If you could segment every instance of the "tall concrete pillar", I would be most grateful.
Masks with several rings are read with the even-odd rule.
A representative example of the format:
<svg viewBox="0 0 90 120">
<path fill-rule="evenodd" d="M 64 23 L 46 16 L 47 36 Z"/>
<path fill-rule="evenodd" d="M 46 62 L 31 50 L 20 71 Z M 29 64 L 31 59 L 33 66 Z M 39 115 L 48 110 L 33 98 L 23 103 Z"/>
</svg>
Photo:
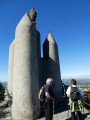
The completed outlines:
<svg viewBox="0 0 90 120">
<path fill-rule="evenodd" d="M 13 72 L 14 58 L 14 50 L 15 46 L 13 45 L 15 45 L 14 42 L 15 41 L 13 41 L 10 46 L 9 49 L 9 58 L 8 71 L 8 91 L 11 96 L 12 96 L 13 90 Z"/>
<path fill-rule="evenodd" d="M 40 104 L 39 106 L 38 93 L 39 88 L 38 81 L 38 67 L 37 60 L 38 62 L 37 53 L 37 40 L 36 29 L 31 20 L 28 14 L 26 13 L 19 23 L 16 29 L 15 40 L 15 48 L 14 65 L 14 70 L 13 77 L 14 75 L 13 82 L 13 105 L 12 116 L 14 120 L 36 120 L 39 114 Z"/>
<path fill-rule="evenodd" d="M 49 77 L 53 78 L 54 81 L 53 86 L 52 85 L 54 91 L 53 91 L 57 101 L 60 102 L 58 101 L 62 101 L 62 85 L 61 78 L 60 69 L 59 58 L 58 51 L 58 47 L 51 33 L 49 33 L 48 36 L 45 41 L 43 45 L 43 55 L 44 59 L 48 61 L 48 67 L 47 65 L 49 73 Z"/>
<path fill-rule="evenodd" d="M 40 32 L 39 31 L 35 32 L 37 33 L 37 49 L 38 61 L 38 79 L 39 81 L 38 82 L 40 83 L 40 77 L 41 65 L 41 48 L 40 44 L 41 46 L 40 39 Z M 40 89 L 40 84 L 39 86 Z"/>
<path fill-rule="evenodd" d="M 40 32 L 38 31 L 36 31 L 37 37 L 37 49 L 38 61 L 39 62 L 41 58 L 41 49 L 40 36 Z"/>
</svg>

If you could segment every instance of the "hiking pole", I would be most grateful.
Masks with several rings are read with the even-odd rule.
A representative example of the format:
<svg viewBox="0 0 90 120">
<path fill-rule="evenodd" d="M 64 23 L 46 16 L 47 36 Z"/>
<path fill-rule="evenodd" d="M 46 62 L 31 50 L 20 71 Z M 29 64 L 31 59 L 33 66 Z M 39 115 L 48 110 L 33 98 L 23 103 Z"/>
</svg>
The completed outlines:
<svg viewBox="0 0 90 120">
<path fill-rule="evenodd" d="M 53 116 L 54 114 L 54 100 L 53 102 Z"/>
</svg>

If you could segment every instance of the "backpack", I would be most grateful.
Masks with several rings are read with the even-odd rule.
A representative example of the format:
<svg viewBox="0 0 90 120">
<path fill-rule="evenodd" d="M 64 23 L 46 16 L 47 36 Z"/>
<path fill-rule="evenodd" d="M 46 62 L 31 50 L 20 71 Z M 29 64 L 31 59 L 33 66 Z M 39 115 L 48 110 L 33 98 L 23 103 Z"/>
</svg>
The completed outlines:
<svg viewBox="0 0 90 120">
<path fill-rule="evenodd" d="M 79 99 L 79 92 L 77 87 L 71 87 L 70 97 L 72 101 L 78 101 Z"/>
<path fill-rule="evenodd" d="M 38 94 L 38 97 L 41 102 L 45 101 L 45 94 L 44 87 L 45 85 L 41 87 Z"/>
</svg>

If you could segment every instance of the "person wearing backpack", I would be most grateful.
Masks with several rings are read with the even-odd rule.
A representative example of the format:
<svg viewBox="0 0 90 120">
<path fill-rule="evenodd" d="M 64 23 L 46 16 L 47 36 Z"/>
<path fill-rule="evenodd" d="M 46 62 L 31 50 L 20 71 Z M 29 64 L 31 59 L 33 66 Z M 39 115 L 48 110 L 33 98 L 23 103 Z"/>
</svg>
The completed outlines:
<svg viewBox="0 0 90 120">
<path fill-rule="evenodd" d="M 45 96 L 45 116 L 46 120 L 52 120 L 53 116 L 53 102 L 55 101 L 53 92 L 51 87 L 53 83 L 53 79 L 49 78 L 46 80 L 46 85 L 44 86 Z"/>
<path fill-rule="evenodd" d="M 71 82 L 71 86 L 69 86 L 66 92 L 67 96 L 68 98 L 69 96 L 69 103 L 71 112 L 71 116 L 72 120 L 76 120 L 75 115 L 75 111 L 77 114 L 77 120 L 82 120 L 81 112 L 82 110 L 82 106 L 81 99 L 84 94 L 84 93 L 81 88 L 77 87 L 77 81 L 74 79 L 72 79 Z"/>
</svg>

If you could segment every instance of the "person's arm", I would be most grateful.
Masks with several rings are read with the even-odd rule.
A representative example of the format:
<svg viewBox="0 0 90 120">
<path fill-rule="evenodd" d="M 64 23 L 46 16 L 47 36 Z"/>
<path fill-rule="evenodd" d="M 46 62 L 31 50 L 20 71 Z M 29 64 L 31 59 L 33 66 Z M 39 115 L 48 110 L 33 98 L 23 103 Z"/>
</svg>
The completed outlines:
<svg viewBox="0 0 90 120">
<path fill-rule="evenodd" d="M 71 87 L 68 87 L 66 92 L 67 96 L 67 97 L 71 97 L 70 96 Z"/>
<path fill-rule="evenodd" d="M 70 97 L 70 94 L 67 94 L 67 97 Z"/>
<path fill-rule="evenodd" d="M 45 96 L 49 99 L 53 101 L 55 101 L 55 99 L 51 96 L 50 96 L 49 92 L 45 92 Z"/>
</svg>

